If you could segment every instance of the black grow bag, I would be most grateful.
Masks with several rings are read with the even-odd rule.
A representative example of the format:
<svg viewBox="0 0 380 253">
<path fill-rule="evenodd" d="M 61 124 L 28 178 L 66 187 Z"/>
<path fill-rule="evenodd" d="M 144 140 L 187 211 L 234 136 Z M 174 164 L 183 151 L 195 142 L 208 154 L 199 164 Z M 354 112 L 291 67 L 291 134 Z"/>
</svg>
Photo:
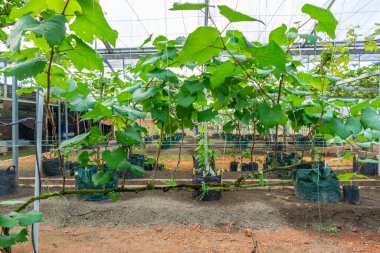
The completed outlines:
<svg viewBox="0 0 380 253">
<path fill-rule="evenodd" d="M 15 171 L 14 166 L 12 166 L 7 169 L 3 170 L 0 170 L 0 195 L 5 195 L 14 193 L 16 189 L 16 175 Z"/>
<path fill-rule="evenodd" d="M 343 188 L 343 199 L 346 203 L 355 204 L 360 204 L 360 195 L 358 186 L 354 185 L 344 185 Z"/>
<path fill-rule="evenodd" d="M 79 167 L 75 168 L 75 187 L 77 190 L 88 189 L 95 189 L 100 190 L 104 188 L 100 185 L 96 186 L 95 187 L 92 181 L 92 176 L 96 174 L 98 170 L 97 166 L 92 165 L 85 168 L 81 167 Z M 77 194 L 77 199 L 81 200 L 92 201 L 99 201 L 108 200 L 109 198 L 108 196 L 100 194 Z M 115 189 L 118 187 L 118 183 L 119 177 L 118 173 L 114 173 L 110 181 L 106 184 L 106 189 Z M 103 170 L 108 171 L 107 167 Z"/>
<path fill-rule="evenodd" d="M 314 168 L 307 168 L 295 169 L 292 173 L 295 193 L 298 198 L 309 200 L 323 202 L 338 202 L 341 198 L 339 182 L 335 174 L 330 167 L 326 167 L 319 165 Z"/>
<path fill-rule="evenodd" d="M 211 190 L 206 192 L 200 191 L 194 191 L 193 194 L 193 198 L 205 201 L 212 201 L 219 200 L 221 197 L 221 191 L 217 191 Z M 206 176 L 204 177 L 200 175 L 194 175 L 193 181 L 193 184 L 200 185 L 203 183 L 201 182 L 208 183 L 221 183 L 221 176 Z"/>
<path fill-rule="evenodd" d="M 242 163 L 242 171 L 258 171 L 258 164 L 255 162 L 251 162 L 247 163 Z"/>
<path fill-rule="evenodd" d="M 60 163 L 59 158 L 55 158 L 51 159 L 43 159 L 42 164 L 42 170 L 44 175 L 48 177 L 51 176 L 59 176 L 61 175 L 60 168 Z M 61 158 L 62 160 L 63 162 L 63 158 Z"/>
<path fill-rule="evenodd" d="M 231 162 L 230 165 L 230 171 L 233 172 L 237 172 L 238 167 L 239 163 L 237 162 Z"/>
<path fill-rule="evenodd" d="M 146 168 L 144 167 L 145 163 L 145 155 L 141 154 L 130 154 L 128 161 L 129 162 L 133 165 L 138 166 L 142 168 Z M 143 176 L 141 175 L 137 175 L 135 174 L 131 171 L 127 171 L 126 174 L 127 178 L 132 179 L 140 178 Z M 121 176 L 122 177 L 124 177 L 123 172 Z"/>
<path fill-rule="evenodd" d="M 355 160 L 357 159 L 354 159 L 353 164 L 353 170 L 354 172 L 358 172 L 361 174 L 368 176 L 376 176 L 378 173 L 378 163 L 360 163 Z"/>
</svg>

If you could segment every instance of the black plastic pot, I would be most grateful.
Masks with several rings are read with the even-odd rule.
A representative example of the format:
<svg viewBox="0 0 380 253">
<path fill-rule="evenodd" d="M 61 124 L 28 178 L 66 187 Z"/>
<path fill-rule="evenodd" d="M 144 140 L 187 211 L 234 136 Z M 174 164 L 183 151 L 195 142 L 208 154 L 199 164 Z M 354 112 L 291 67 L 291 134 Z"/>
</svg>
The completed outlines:
<svg viewBox="0 0 380 253">
<path fill-rule="evenodd" d="M 159 139 L 159 135 L 152 135 L 152 139 L 154 140 L 158 140 Z"/>
<path fill-rule="evenodd" d="M 247 163 L 242 163 L 242 171 L 258 171 L 258 164 L 255 162 L 251 162 Z"/>
<path fill-rule="evenodd" d="M 215 137 L 216 139 L 220 138 L 220 134 L 219 133 L 215 133 L 212 135 L 214 139 Z"/>
<path fill-rule="evenodd" d="M 358 186 L 354 185 L 344 185 L 343 188 L 343 198 L 346 203 L 355 204 L 360 204 L 360 195 Z"/>
<path fill-rule="evenodd" d="M 153 165 L 151 164 L 144 164 L 144 170 L 147 171 L 153 171 Z"/>
<path fill-rule="evenodd" d="M 193 198 L 205 201 L 212 201 L 219 200 L 221 197 L 221 191 L 217 191 L 211 190 L 205 192 L 201 191 L 197 191 L 193 192 Z M 208 183 L 221 183 L 221 176 L 206 176 L 204 177 L 199 175 L 195 175 L 193 179 L 193 184 L 200 185 L 203 183 L 201 182 Z"/>
<path fill-rule="evenodd" d="M 369 176 L 376 176 L 378 173 L 378 164 L 376 163 L 359 163 L 354 160 L 354 164 L 353 168 L 354 172 L 358 172 L 357 171 L 364 175 Z"/>
<path fill-rule="evenodd" d="M 51 159 L 43 159 L 42 164 L 42 170 L 44 175 L 48 177 L 53 176 L 59 176 L 61 175 L 60 168 L 60 163 L 59 158 L 55 158 Z M 63 163 L 63 158 L 61 158 L 62 160 Z"/>
<path fill-rule="evenodd" d="M 14 193 L 16 189 L 16 175 L 15 170 L 13 166 L 12 166 L 7 169 L 3 170 L 0 170 L 0 195 L 5 195 Z"/>
<path fill-rule="evenodd" d="M 233 172 L 237 172 L 238 167 L 239 163 L 237 162 L 231 162 L 230 165 L 230 171 Z"/>
</svg>

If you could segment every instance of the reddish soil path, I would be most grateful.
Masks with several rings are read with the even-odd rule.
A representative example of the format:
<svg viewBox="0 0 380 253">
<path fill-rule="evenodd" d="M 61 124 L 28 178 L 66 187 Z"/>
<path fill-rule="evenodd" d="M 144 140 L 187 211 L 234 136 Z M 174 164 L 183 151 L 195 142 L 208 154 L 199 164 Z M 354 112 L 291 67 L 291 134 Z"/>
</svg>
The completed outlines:
<svg viewBox="0 0 380 253">
<path fill-rule="evenodd" d="M 312 253 L 327 252 L 364 252 L 373 253 L 380 252 L 380 235 L 375 232 L 364 231 L 348 232 L 341 232 L 337 234 L 333 234 L 287 228 L 283 228 L 275 230 L 262 229 L 253 231 L 253 237 L 247 237 L 245 231 L 229 227 L 223 228 L 205 228 L 198 225 L 184 227 L 180 226 L 156 227 L 73 227 L 59 228 L 49 225 L 42 225 L 41 232 L 40 253 L 81 253 L 85 252 L 98 253 L 110 252 L 114 253 L 137 252 L 162 253 L 189 252 L 219 252 L 232 252 L 247 253 L 252 252 L 254 246 L 253 241 L 257 242 L 259 252 L 308 252 Z M 24 244 L 16 247 L 14 253 L 29 253 L 32 245 Z"/>
</svg>

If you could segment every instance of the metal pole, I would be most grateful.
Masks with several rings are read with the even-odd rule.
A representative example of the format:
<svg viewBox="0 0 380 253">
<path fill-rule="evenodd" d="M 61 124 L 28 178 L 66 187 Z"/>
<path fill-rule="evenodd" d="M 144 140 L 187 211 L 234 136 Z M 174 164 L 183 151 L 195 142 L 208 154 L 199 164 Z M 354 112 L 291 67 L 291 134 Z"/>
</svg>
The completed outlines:
<svg viewBox="0 0 380 253">
<path fill-rule="evenodd" d="M 62 130 L 61 132 L 61 115 L 62 117 L 61 112 L 61 102 L 62 101 L 58 100 L 58 143 L 60 146 L 61 140 L 61 136 L 62 138 L 61 134 Z"/>
<path fill-rule="evenodd" d="M 19 178 L 19 128 L 19 124 L 13 124 L 12 127 L 12 155 L 13 165 L 15 169 L 16 179 L 16 186 L 18 186 Z M 12 80 L 12 122 L 16 122 L 19 120 L 18 111 L 18 97 L 16 91 L 17 93 L 17 81 L 16 77 L 13 77 Z"/>
<path fill-rule="evenodd" d="M 65 140 L 69 139 L 68 138 L 68 110 L 67 101 L 65 101 Z"/>
<path fill-rule="evenodd" d="M 378 175 L 380 175 L 380 144 L 378 144 Z M 380 64 L 379 67 L 379 74 L 378 76 L 379 78 L 378 82 L 379 80 L 379 96 L 380 94 Z M 377 142 L 380 142 L 380 138 L 379 141 Z"/>
<path fill-rule="evenodd" d="M 208 123 L 206 122 L 204 123 L 205 129 L 204 134 L 205 144 L 205 148 L 207 151 L 208 147 Z M 205 9 L 204 24 L 204 26 L 208 26 L 209 12 L 209 8 L 208 5 Z M 204 94 L 206 101 L 206 105 L 207 103 L 207 90 L 208 89 L 204 88 Z M 208 154 L 205 159 L 205 164 L 208 164 L 208 159 L 209 161 Z M 205 4 L 209 5 L 209 0 L 205 0 Z M 208 169 L 212 174 L 212 172 L 211 168 L 205 168 Z M 205 70 L 205 66 L 204 65 L 202 66 L 203 70 Z"/>
<path fill-rule="evenodd" d="M 42 152 L 41 148 L 42 144 L 42 135 L 43 113 L 43 107 L 44 99 L 43 92 L 37 89 L 36 96 L 36 109 L 37 113 L 36 128 L 36 158 L 35 179 L 34 196 L 36 197 L 40 195 L 40 168 L 42 164 Z M 33 241 L 36 251 L 33 253 L 38 253 L 39 224 L 37 223 L 33 225 Z M 39 212 L 40 202 L 35 200 L 34 205 L 34 211 Z"/>
</svg>

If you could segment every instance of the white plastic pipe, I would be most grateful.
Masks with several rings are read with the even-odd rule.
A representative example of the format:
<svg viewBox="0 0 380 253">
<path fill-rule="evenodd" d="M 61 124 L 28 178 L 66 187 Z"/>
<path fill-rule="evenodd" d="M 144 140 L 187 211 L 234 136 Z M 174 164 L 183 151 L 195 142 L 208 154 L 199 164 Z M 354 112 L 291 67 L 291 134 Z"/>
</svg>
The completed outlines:
<svg viewBox="0 0 380 253">
<path fill-rule="evenodd" d="M 13 165 L 15 169 L 16 182 L 16 186 L 18 186 L 19 180 L 19 124 L 13 124 L 12 127 L 12 159 Z M 16 77 L 13 77 L 12 80 L 12 122 L 16 122 L 19 120 L 18 107 L 18 97 L 16 91 L 17 93 L 17 81 Z M 7 86 L 6 82 L 5 84 L 5 88 Z"/>
<path fill-rule="evenodd" d="M 43 92 L 37 89 L 36 96 L 36 110 L 37 114 L 36 129 L 36 158 L 35 179 L 34 196 L 36 197 L 40 195 L 40 169 L 42 165 L 42 129 L 43 115 L 43 111 L 44 99 Z M 38 253 L 38 247 L 39 229 L 39 225 L 37 222 L 33 227 L 33 241 L 35 248 L 35 252 L 33 253 Z M 39 212 L 40 206 L 40 202 L 35 200 L 34 205 L 34 211 Z"/>
</svg>

